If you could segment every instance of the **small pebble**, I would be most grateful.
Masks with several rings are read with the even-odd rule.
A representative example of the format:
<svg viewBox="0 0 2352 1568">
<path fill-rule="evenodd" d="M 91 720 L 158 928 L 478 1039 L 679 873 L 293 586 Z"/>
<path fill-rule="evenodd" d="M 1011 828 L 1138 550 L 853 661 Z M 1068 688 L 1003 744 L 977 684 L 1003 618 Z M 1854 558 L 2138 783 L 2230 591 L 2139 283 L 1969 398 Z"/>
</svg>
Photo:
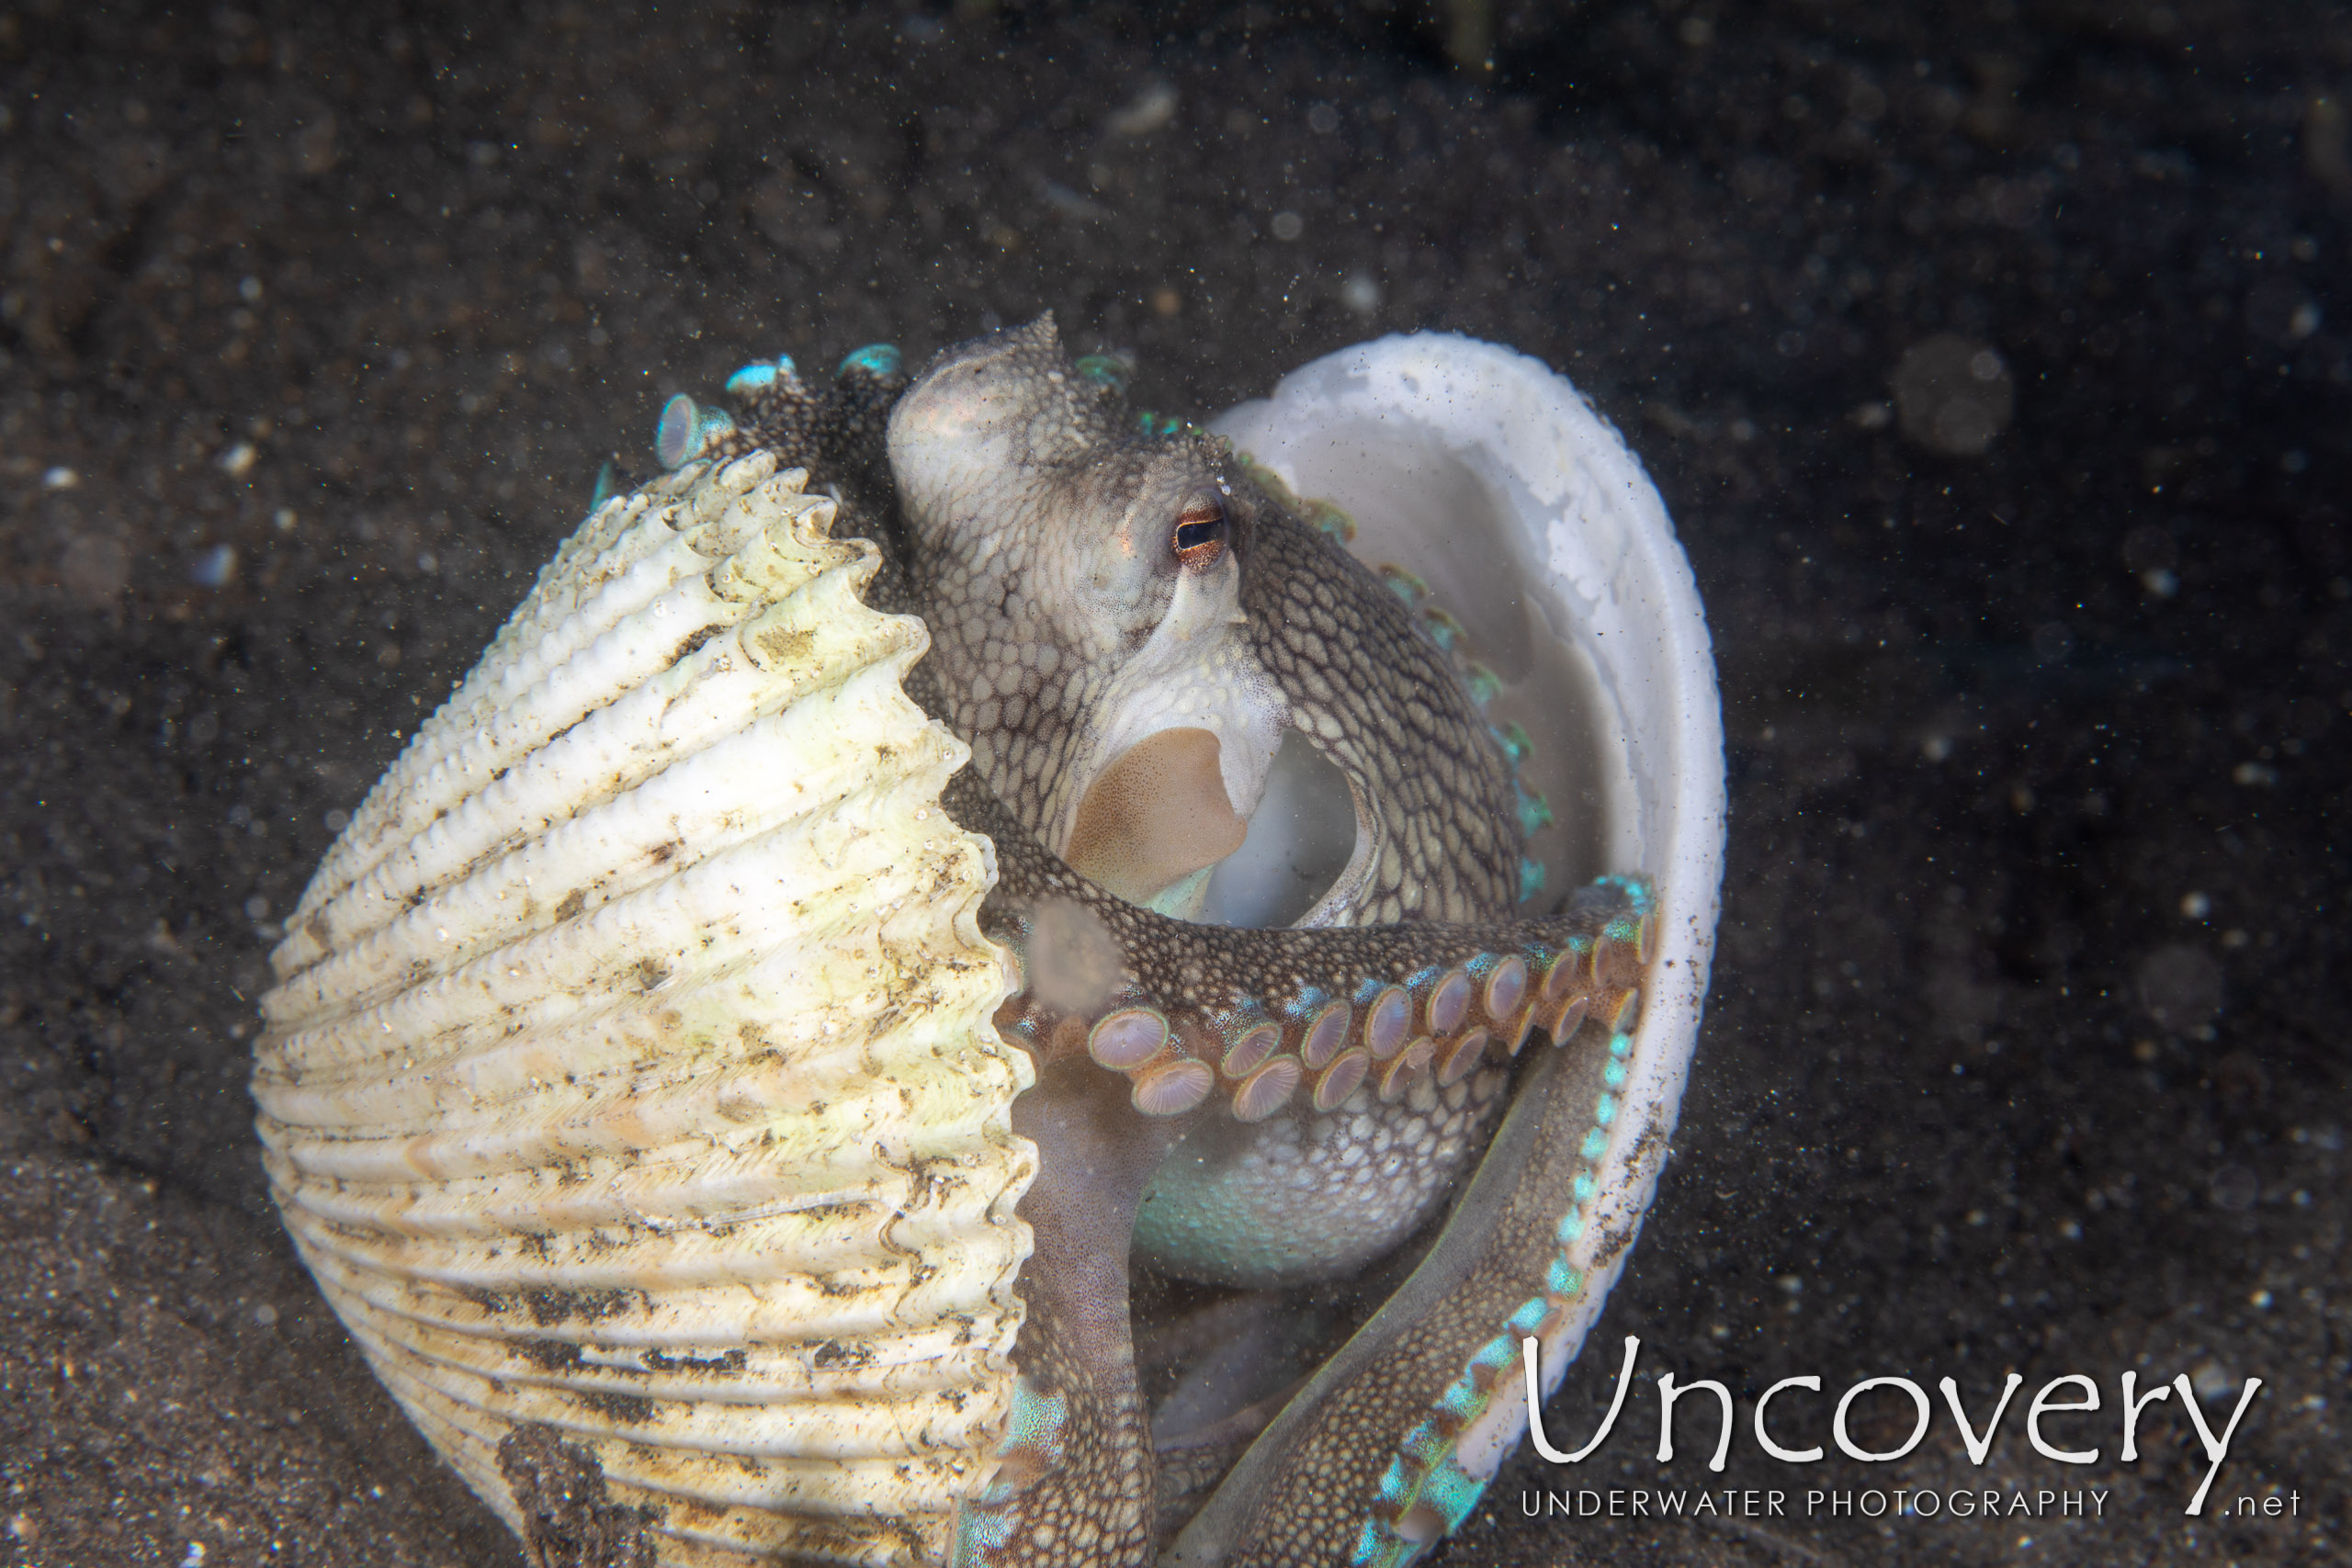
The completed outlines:
<svg viewBox="0 0 2352 1568">
<path fill-rule="evenodd" d="M 2211 1403 L 2227 1396 L 2239 1387 L 2239 1380 L 2231 1375 L 2217 1360 L 2208 1359 L 2191 1370 L 2189 1376 L 2192 1388 L 2201 1402 Z"/>
<path fill-rule="evenodd" d="M 199 556 L 190 567 L 188 574 L 191 581 L 202 587 L 216 589 L 223 587 L 234 578 L 238 563 L 237 551 L 233 546 L 224 543 L 213 547 Z"/>
<path fill-rule="evenodd" d="M 1146 85 L 1129 103 L 1110 118 L 1106 127 L 1114 134 L 1128 137 L 1140 137 L 1162 128 L 1171 121 L 1181 102 L 1177 89 L 1165 81 L 1154 81 Z"/>
<path fill-rule="evenodd" d="M 2259 1197 L 2259 1180 L 2256 1173 L 2244 1166 L 2231 1165 L 2222 1168 L 2212 1176 L 2210 1185 L 2210 1196 L 2215 1206 L 2228 1212 L 2242 1213 L 2254 1207 Z"/>
<path fill-rule="evenodd" d="M 1895 406 L 1904 435 L 1932 450 L 1953 457 L 1980 456 L 2011 420 L 2015 408 L 2015 386 L 2003 358 L 1988 345 L 1951 333 L 1938 333 L 1913 345 L 1903 355 L 1892 377 Z"/>
</svg>

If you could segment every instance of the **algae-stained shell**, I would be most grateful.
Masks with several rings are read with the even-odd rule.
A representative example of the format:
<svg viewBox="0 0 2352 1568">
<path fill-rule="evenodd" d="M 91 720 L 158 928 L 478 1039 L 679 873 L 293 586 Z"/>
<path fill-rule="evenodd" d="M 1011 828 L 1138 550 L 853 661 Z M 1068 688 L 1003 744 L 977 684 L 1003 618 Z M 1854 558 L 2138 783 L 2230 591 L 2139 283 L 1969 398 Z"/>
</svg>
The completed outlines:
<svg viewBox="0 0 2352 1568">
<path fill-rule="evenodd" d="M 481 660 L 378 784 L 315 875 L 277 949 L 254 1082 L 270 1181 L 300 1252 L 384 1382 L 474 1488 L 520 1529 L 496 1449 L 517 1424 L 543 1423 L 597 1455 L 616 1502 L 650 1506 L 664 1562 L 944 1560 L 957 1503 L 985 1483 L 1009 1409 L 1027 1229 L 1013 1213 L 1036 1159 L 1007 1119 L 1030 1068 L 989 1027 L 1009 973 L 975 918 L 994 874 L 990 846 L 948 821 L 936 796 L 967 749 L 904 696 L 899 680 L 927 642 L 920 622 L 867 609 L 857 595 L 878 562 L 872 545 L 829 537 L 834 505 L 761 453 L 718 467 L 697 463 L 599 507 L 560 551 Z"/>
<path fill-rule="evenodd" d="M 1555 1386 L 1601 1307 L 1656 1190 L 1701 1023 L 1719 908 L 1726 804 L 1722 729 L 1712 645 L 1692 574 L 1657 491 L 1621 437 L 1565 378 L 1527 355 L 1451 333 L 1390 335 L 1327 356 L 1286 376 L 1271 398 L 1240 404 L 1212 425 L 1295 491 L 1337 504 L 1353 522 L 1359 555 L 1405 566 L 1470 627 L 1501 681 L 1489 715 L 1523 725 L 1533 739 L 1524 774 L 1549 796 L 1561 826 L 1530 840 L 1565 887 L 1599 874 L 1642 874 L 1657 890 L 1657 934 L 1620 1104 L 1592 1169 L 1596 1190 L 1586 1223 L 1561 1256 L 1586 1284 L 1542 1348 L 1544 1389 Z M 1525 1429 L 1525 1401 L 1508 1400 L 1462 1435 L 1464 1472 L 1487 1478 Z"/>
</svg>

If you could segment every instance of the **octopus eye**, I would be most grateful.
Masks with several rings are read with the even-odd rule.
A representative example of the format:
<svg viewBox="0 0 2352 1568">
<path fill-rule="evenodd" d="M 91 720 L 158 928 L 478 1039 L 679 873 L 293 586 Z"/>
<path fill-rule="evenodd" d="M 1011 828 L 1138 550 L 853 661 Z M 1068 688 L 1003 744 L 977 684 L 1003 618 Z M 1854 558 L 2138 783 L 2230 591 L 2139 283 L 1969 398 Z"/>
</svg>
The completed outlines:
<svg viewBox="0 0 2352 1568">
<path fill-rule="evenodd" d="M 1225 506 L 1217 497 L 1201 494 L 1189 500 L 1177 518 L 1171 536 L 1171 547 L 1180 563 L 1193 570 L 1204 570 L 1217 563 L 1227 545 L 1229 525 Z"/>
</svg>

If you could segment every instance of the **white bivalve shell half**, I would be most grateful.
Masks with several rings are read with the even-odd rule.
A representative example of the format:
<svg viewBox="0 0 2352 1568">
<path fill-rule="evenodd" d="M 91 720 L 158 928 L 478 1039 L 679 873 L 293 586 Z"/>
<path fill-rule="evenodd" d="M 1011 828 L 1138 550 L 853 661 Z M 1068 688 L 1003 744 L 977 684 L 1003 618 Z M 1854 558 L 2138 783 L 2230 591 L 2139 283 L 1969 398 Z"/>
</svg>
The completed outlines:
<svg viewBox="0 0 2352 1568">
<path fill-rule="evenodd" d="M 538 1422 L 598 1458 L 615 1503 L 648 1507 L 664 1563 L 944 1559 L 957 1504 L 985 1483 L 1009 1410 L 1027 1229 L 1013 1213 L 1036 1161 L 1007 1120 L 1030 1068 L 990 1028 L 1009 971 L 975 920 L 995 873 L 989 845 L 950 822 L 936 797 L 967 750 L 904 696 L 900 678 L 927 644 L 920 622 L 867 609 L 858 595 L 878 563 L 871 544 L 830 538 L 834 505 L 764 454 L 685 468 L 599 507 L 559 553 L 480 663 L 383 777 L 317 873 L 277 948 L 254 1083 L 269 1179 L 300 1252 L 376 1371 L 430 1440 L 512 1524 L 525 1528 L 497 1451 L 516 1426 Z"/>
<path fill-rule="evenodd" d="M 1531 759 L 1523 771 L 1559 809 L 1560 825 L 1530 837 L 1563 886 L 1605 873 L 1640 872 L 1657 890 L 1658 933 L 1616 1112 L 1590 1165 L 1590 1215 L 1561 1257 L 1586 1283 L 1541 1347 L 1542 1388 L 1555 1390 L 1601 1308 L 1655 1193 L 1700 1030 L 1720 908 L 1727 805 L 1721 715 L 1711 642 L 1695 581 L 1658 492 L 1620 435 L 1566 379 L 1525 355 L 1451 333 L 1388 336 L 1322 357 L 1284 378 L 1271 398 L 1240 404 L 1212 425 L 1298 492 L 1339 504 L 1355 523 L 1359 555 L 1405 566 L 1472 626 L 1500 685 L 1487 711 L 1532 735 Z M 1526 1402 L 1514 1398 L 1460 1437 L 1465 1472 L 1487 1480 L 1526 1428 Z"/>
</svg>

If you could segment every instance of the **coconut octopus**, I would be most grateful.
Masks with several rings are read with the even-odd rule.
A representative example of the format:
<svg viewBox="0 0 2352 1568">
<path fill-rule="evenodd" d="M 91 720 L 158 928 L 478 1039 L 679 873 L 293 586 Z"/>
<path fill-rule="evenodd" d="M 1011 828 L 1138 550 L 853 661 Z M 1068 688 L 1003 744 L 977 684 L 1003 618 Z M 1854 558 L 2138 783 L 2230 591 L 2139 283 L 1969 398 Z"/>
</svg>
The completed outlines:
<svg viewBox="0 0 2352 1568">
<path fill-rule="evenodd" d="M 884 549 L 868 602 L 922 616 L 932 646 L 906 689 L 972 748 L 942 804 L 994 845 L 997 879 L 981 927 L 1017 955 L 1021 987 L 996 1016 L 1036 1071 L 1012 1122 L 1039 1149 L 1039 1173 L 1018 1208 L 1033 1233 L 1012 1417 L 994 1481 L 962 1518 L 958 1558 L 978 1565 L 1221 1561 L 1269 1564 L 1400 1562 L 1457 1524 L 1479 1491 L 1475 1438 L 1495 1447 L 1522 1337 L 1556 1337 L 1564 1221 L 1589 1193 L 1595 1103 L 1605 1125 L 1651 936 L 1649 888 L 1608 878 L 1543 915 L 1522 907 L 1521 794 L 1457 669 L 1396 593 L 1216 436 L 1128 414 L 1111 367 L 1069 360 L 1050 317 L 950 349 L 910 383 L 888 349 L 862 350 L 820 390 L 780 360 L 736 375 L 734 416 L 673 400 L 658 442 L 666 463 L 770 450 L 842 505 L 835 536 L 865 534 Z M 1339 875 L 1289 927 L 1253 929 L 1201 920 L 1213 871 L 1244 841 L 1283 746 L 1308 747 L 1343 778 L 1354 843 Z M 1289 1379 L 1283 1348 L 1357 1330 L 1313 1379 Z M 1138 1365 L 1170 1344 L 1223 1343 L 1180 1373 Z M 1409 1249 L 1481 1155 L 1489 1156 L 1434 1243 Z M 1138 1333 L 1135 1261 L 1162 1283 Z M 1513 1061 L 1534 1032 L 1577 1049 Z"/>
</svg>

